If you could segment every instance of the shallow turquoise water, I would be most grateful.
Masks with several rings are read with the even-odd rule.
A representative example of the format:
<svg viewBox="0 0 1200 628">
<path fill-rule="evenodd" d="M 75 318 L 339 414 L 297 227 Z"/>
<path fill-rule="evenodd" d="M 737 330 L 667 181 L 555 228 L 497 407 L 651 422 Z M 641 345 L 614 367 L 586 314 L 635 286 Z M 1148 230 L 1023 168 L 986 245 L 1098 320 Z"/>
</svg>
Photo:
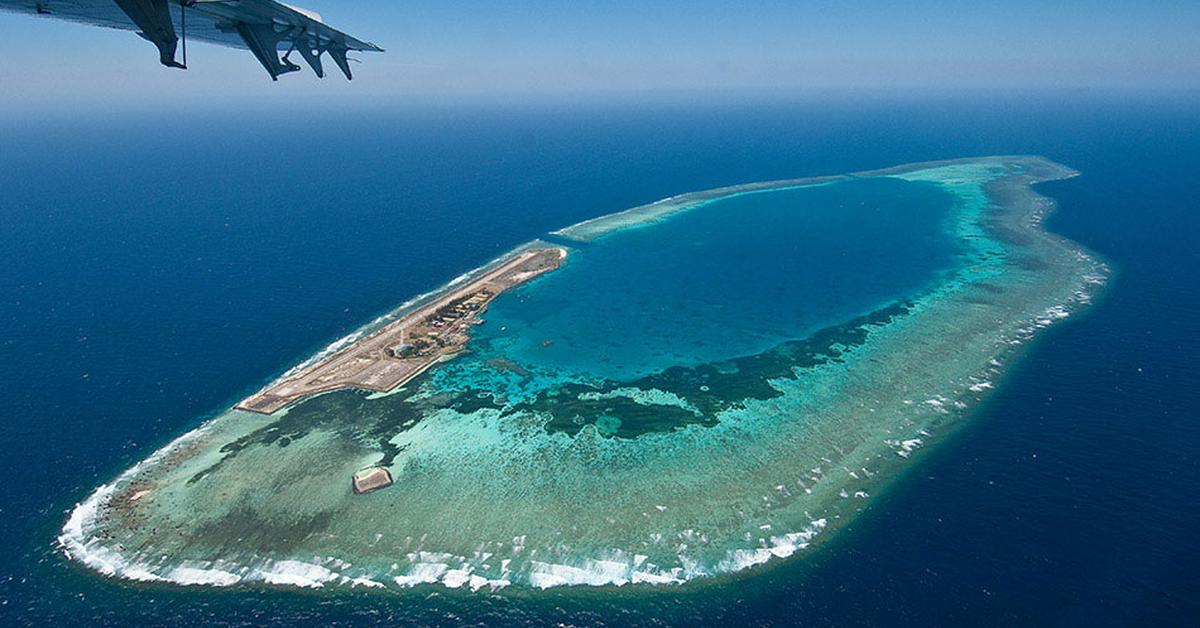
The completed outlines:
<svg viewBox="0 0 1200 628">
<path fill-rule="evenodd" d="M 1089 301 L 1104 272 L 1085 252 L 1038 233 L 1037 224 L 1050 202 L 1029 192 L 1028 183 L 1073 175 L 1069 169 L 1037 158 L 996 157 L 950 163 L 917 164 L 830 180 L 778 181 L 696 192 L 592 221 L 584 242 L 577 226 L 557 232 L 574 250 L 563 269 L 503 294 L 466 356 L 444 362 L 397 390 L 385 394 L 346 390 L 309 398 L 270 416 L 231 410 L 189 433 L 95 492 L 67 519 L 61 540 L 68 553 L 102 573 L 146 581 L 229 586 L 248 581 L 287 586 L 409 587 L 434 583 L 471 590 L 574 585 L 674 584 L 735 572 L 809 549 L 814 536 L 846 524 L 946 422 L 982 398 L 1014 346 Z M 367 496 L 353 495 L 346 480 L 365 466 L 387 466 L 396 484 Z"/>
<path fill-rule="evenodd" d="M 913 298 L 953 264 L 959 246 L 943 226 L 954 198 L 936 185 L 896 179 L 874 178 L 721 198 L 657 223 L 621 230 L 573 249 L 565 267 L 495 301 L 473 345 L 483 360 L 502 356 L 530 368 L 546 369 L 566 378 L 600 378 L 623 382 L 674 366 L 692 366 L 755 354 L 897 301 Z"/>
</svg>

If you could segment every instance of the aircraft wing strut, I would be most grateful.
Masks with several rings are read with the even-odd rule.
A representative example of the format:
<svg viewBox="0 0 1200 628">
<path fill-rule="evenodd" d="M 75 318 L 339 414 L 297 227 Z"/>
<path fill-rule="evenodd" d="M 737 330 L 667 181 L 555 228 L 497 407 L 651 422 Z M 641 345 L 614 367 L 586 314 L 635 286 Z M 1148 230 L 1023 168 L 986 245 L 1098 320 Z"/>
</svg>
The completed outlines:
<svg viewBox="0 0 1200 628">
<path fill-rule="evenodd" d="M 300 66 L 290 60 L 293 51 L 320 77 L 325 77 L 322 56 L 328 56 L 348 79 L 352 78 L 347 53 L 355 51 L 383 52 L 381 48 L 326 25 L 317 13 L 272 0 L 0 0 L 0 10 L 47 16 L 99 26 L 134 31 L 158 48 L 160 62 L 167 67 L 186 68 L 186 45 L 188 40 L 197 40 L 249 50 L 275 81 L 280 75 L 299 70 Z"/>
</svg>

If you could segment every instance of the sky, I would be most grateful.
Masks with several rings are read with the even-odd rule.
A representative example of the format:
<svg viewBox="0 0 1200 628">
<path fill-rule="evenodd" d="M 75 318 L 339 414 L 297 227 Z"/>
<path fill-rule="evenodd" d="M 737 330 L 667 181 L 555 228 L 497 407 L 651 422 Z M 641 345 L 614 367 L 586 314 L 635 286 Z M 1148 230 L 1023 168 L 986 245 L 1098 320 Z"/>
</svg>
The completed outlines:
<svg viewBox="0 0 1200 628">
<path fill-rule="evenodd" d="M 362 54 L 352 86 L 335 74 L 320 82 L 308 71 L 283 77 L 275 86 L 248 52 L 195 43 L 190 47 L 188 72 L 159 67 L 153 46 L 131 33 L 0 12 L 0 108 L 105 106 L 148 102 L 252 102 L 268 106 L 328 98 L 330 91 L 345 101 L 388 101 L 422 94 L 485 98 L 516 94 L 648 93 L 675 90 L 712 90 L 1147 88 L 1200 89 L 1200 2 L 1162 0 L 1122 1 L 1104 0 L 983 2 L 930 0 L 879 1 L 875 0 L 593 0 L 587 3 L 558 0 L 290 0 L 322 14 L 328 24 L 388 49 L 385 54 Z"/>
</svg>

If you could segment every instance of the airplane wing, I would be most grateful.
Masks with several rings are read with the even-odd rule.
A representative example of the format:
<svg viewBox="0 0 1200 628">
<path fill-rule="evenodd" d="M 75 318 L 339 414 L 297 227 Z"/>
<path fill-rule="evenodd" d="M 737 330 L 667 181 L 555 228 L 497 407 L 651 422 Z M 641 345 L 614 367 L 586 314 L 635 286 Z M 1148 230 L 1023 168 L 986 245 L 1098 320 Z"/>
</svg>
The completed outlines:
<svg viewBox="0 0 1200 628">
<path fill-rule="evenodd" d="M 300 66 L 290 61 L 290 55 L 295 51 L 319 77 L 325 77 L 321 57 L 327 54 L 348 79 L 353 78 L 346 53 L 353 51 L 382 52 L 382 47 L 363 41 L 326 25 L 317 13 L 271 0 L 0 0 L 0 10 L 47 16 L 99 26 L 134 31 L 155 45 L 163 65 L 186 69 L 187 40 L 198 40 L 249 50 L 276 81 L 279 75 L 299 70 Z M 182 61 L 176 54 L 182 41 Z"/>
</svg>

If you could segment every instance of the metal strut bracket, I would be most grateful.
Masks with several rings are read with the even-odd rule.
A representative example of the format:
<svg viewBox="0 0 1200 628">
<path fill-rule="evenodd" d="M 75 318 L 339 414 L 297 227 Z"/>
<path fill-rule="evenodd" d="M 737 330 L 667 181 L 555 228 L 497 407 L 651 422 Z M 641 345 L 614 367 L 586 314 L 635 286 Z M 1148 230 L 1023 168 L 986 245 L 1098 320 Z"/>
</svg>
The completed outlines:
<svg viewBox="0 0 1200 628">
<path fill-rule="evenodd" d="M 236 30 L 251 51 L 271 76 L 272 80 L 278 80 L 279 75 L 300 70 L 300 66 L 290 62 L 285 58 L 281 60 L 278 54 L 277 47 L 280 42 L 288 38 L 288 32 L 277 32 L 272 24 L 248 24 L 244 22 L 238 22 L 235 26 Z"/>
<path fill-rule="evenodd" d="M 349 81 L 353 79 L 346 55 L 348 48 L 337 44 L 322 43 L 320 39 L 306 33 L 302 33 L 293 38 L 293 50 L 297 50 L 319 79 L 325 77 L 321 56 L 327 52 Z"/>
<path fill-rule="evenodd" d="M 168 7 L 168 0 L 114 0 L 115 4 L 121 9 L 140 30 L 140 35 L 155 45 L 160 55 L 160 62 L 165 66 L 186 69 L 185 65 L 174 60 L 178 41 Z"/>
<path fill-rule="evenodd" d="M 338 67 L 341 70 L 348 80 L 352 80 L 353 78 L 348 62 L 347 55 L 348 49 L 345 45 L 339 46 L 335 45 L 328 48 L 327 50 L 330 56 Z"/>
<path fill-rule="evenodd" d="M 324 50 L 318 47 L 308 35 L 307 33 L 303 33 L 295 38 L 293 43 L 295 48 L 300 54 L 314 72 L 318 78 L 324 78 L 325 75 L 320 57 Z"/>
</svg>

